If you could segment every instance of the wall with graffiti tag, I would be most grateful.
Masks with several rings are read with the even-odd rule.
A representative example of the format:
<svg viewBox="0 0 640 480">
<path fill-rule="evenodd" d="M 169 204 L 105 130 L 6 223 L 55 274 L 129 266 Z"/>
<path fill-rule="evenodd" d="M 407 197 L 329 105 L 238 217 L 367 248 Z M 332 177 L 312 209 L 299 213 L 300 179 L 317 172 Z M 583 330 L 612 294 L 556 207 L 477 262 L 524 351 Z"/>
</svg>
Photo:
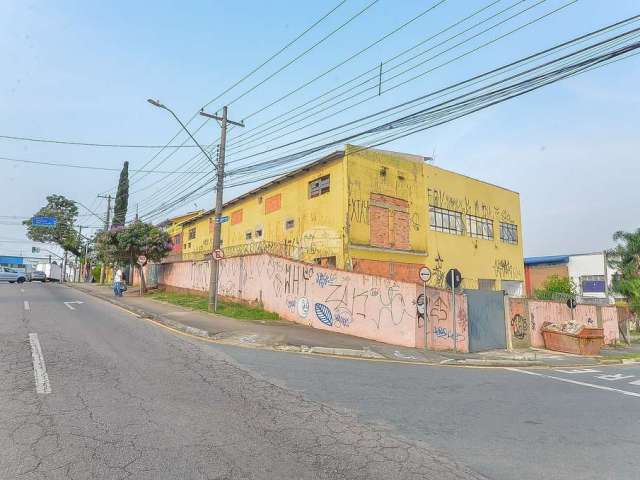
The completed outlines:
<svg viewBox="0 0 640 480">
<path fill-rule="evenodd" d="M 544 348 L 544 339 L 542 333 L 542 327 L 545 322 L 564 323 L 572 321 L 578 324 L 596 328 L 604 328 L 604 344 L 613 344 L 619 342 L 618 318 L 616 306 L 602 306 L 578 304 L 572 313 L 566 304 L 562 302 L 509 298 L 511 335 L 514 348 L 523 348 L 529 346 Z"/>
<path fill-rule="evenodd" d="M 398 282 L 387 278 L 325 268 L 265 254 L 228 258 L 220 262 L 219 292 L 223 296 L 251 303 L 261 303 L 265 309 L 277 313 L 283 318 L 315 328 L 339 332 L 392 344 L 413 347 L 424 347 L 426 342 L 429 348 L 440 350 L 453 349 L 454 341 L 460 351 L 468 351 L 466 298 L 461 294 L 456 297 L 457 323 L 454 331 L 452 317 L 450 291 L 427 288 L 427 305 L 425 313 L 423 289 L 414 283 Z M 208 289 L 209 262 L 177 262 L 163 265 L 158 282 L 164 287 L 204 292 Z"/>
</svg>

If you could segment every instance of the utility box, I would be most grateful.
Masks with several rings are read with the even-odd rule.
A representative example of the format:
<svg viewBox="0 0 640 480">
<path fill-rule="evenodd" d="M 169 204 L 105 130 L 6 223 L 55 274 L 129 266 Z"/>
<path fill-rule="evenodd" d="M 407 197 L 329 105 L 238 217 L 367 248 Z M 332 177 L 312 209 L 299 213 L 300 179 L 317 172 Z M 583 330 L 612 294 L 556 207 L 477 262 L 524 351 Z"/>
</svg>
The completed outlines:
<svg viewBox="0 0 640 480">
<path fill-rule="evenodd" d="M 542 329 L 545 347 L 550 350 L 589 356 L 599 355 L 601 347 L 604 343 L 604 330 L 601 328 L 593 328 L 572 324 L 560 326 L 556 324 L 545 322 Z"/>
</svg>

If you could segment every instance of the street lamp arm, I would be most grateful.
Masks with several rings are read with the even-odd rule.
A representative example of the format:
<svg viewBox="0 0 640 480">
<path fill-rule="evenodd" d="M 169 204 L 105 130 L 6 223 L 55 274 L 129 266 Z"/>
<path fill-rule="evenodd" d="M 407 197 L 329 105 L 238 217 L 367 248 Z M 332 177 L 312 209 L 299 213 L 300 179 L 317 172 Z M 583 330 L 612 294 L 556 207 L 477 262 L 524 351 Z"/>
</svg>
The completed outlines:
<svg viewBox="0 0 640 480">
<path fill-rule="evenodd" d="M 215 166 L 214 162 L 208 153 L 200 144 L 194 137 L 191 133 L 175 113 L 169 108 L 165 105 L 159 102 L 158 100 L 148 99 L 147 101 L 151 104 L 159 108 L 165 109 L 173 116 L 183 129 L 189 136 L 192 140 L 199 148 L 211 164 Z"/>
</svg>

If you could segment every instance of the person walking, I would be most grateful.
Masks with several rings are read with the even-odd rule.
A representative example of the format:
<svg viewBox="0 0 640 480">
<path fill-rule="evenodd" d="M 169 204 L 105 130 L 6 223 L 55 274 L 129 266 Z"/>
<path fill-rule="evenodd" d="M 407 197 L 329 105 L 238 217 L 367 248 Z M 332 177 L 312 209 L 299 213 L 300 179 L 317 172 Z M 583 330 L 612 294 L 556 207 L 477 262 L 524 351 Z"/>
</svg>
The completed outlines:
<svg viewBox="0 0 640 480">
<path fill-rule="evenodd" d="M 114 287 L 113 285 L 114 292 L 116 297 L 121 297 L 123 296 L 122 291 L 123 293 L 122 283 L 123 275 L 122 271 L 120 267 L 116 267 L 116 270 L 114 274 Z"/>
</svg>

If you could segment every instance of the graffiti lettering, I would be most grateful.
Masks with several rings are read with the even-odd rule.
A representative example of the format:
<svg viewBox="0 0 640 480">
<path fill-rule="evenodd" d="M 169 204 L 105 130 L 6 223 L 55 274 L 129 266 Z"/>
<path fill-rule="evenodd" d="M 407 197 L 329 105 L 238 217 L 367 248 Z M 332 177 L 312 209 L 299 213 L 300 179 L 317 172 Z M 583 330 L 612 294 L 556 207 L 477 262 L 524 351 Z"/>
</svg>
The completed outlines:
<svg viewBox="0 0 640 480">
<path fill-rule="evenodd" d="M 433 303 L 433 307 L 431 309 L 429 313 L 429 318 L 435 323 L 446 322 L 448 315 L 449 307 L 443 297 L 439 295 Z"/>
<path fill-rule="evenodd" d="M 306 297 L 302 297 L 298 299 L 297 304 L 297 311 L 298 315 L 302 318 L 306 318 L 309 312 L 309 302 L 307 298 Z"/>
<path fill-rule="evenodd" d="M 521 269 L 514 267 L 508 259 L 496 259 L 494 262 L 494 272 L 497 278 L 504 278 L 506 279 L 511 278 L 515 278 L 521 276 Z"/>
<path fill-rule="evenodd" d="M 366 200 L 355 199 L 351 198 L 349 202 L 349 217 L 350 221 L 356 223 L 369 224 L 369 202 Z"/>
<path fill-rule="evenodd" d="M 323 288 L 328 285 L 333 285 L 336 280 L 336 276 L 332 273 L 318 272 L 316 274 L 316 284 Z"/>
<path fill-rule="evenodd" d="M 446 327 L 436 326 L 433 329 L 433 335 L 439 338 L 454 339 L 457 341 L 461 340 L 464 338 L 462 334 L 458 333 L 455 334 L 447 329 Z"/>
<path fill-rule="evenodd" d="M 515 314 L 511 320 L 511 325 L 514 337 L 522 341 L 525 338 L 528 327 L 528 323 L 526 318 L 519 314 Z"/>
</svg>

